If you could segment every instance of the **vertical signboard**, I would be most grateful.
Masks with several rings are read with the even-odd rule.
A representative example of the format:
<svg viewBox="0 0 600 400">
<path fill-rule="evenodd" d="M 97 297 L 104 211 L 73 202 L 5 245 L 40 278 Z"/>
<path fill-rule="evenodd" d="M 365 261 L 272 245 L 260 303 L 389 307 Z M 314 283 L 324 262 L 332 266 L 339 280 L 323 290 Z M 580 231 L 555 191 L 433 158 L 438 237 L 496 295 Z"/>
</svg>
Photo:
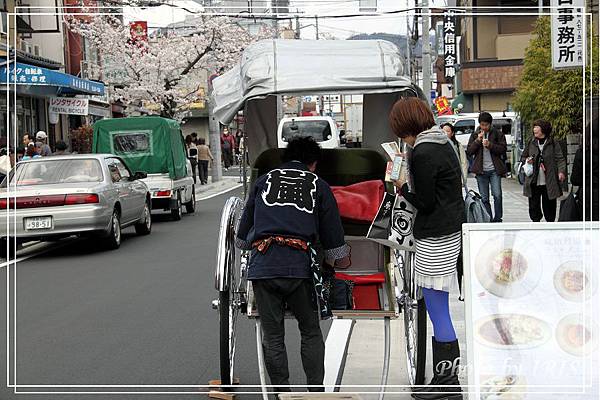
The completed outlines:
<svg viewBox="0 0 600 400">
<path fill-rule="evenodd" d="M 468 399 L 518 399 L 522 400 L 549 399 L 591 399 L 597 397 L 599 380 L 599 315 L 600 297 L 598 292 L 600 256 L 600 233 L 598 224 L 568 223 L 542 223 L 534 225 L 526 223 L 505 224 L 499 228 L 489 224 L 464 224 L 463 229 L 463 243 L 465 274 L 464 278 L 467 344 L 467 361 L 462 363 L 468 370 L 470 394 Z"/>
<path fill-rule="evenodd" d="M 443 34 L 444 52 L 444 76 L 446 77 L 446 81 L 452 82 L 456 74 L 456 64 L 457 60 L 456 43 L 456 16 L 454 10 L 446 10 L 444 13 Z"/>
<path fill-rule="evenodd" d="M 554 69 L 563 69 L 583 67 L 585 61 L 584 52 L 586 40 L 586 26 L 584 13 L 585 9 L 584 0 L 552 0 L 552 6 L 557 8 L 553 8 L 554 15 L 552 15 L 551 24 L 552 38 L 552 65 Z"/>
</svg>

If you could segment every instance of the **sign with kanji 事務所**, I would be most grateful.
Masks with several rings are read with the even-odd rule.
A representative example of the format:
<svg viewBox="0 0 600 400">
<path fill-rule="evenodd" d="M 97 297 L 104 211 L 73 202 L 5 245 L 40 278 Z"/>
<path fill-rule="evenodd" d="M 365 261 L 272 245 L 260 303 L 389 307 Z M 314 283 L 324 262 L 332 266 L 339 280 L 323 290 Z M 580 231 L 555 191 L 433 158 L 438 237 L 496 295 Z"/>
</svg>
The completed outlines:
<svg viewBox="0 0 600 400">
<path fill-rule="evenodd" d="M 55 113 L 59 114 L 82 115 L 88 115 L 89 105 L 88 99 L 77 98 L 51 97 L 49 105 L 49 111 Z"/>
<path fill-rule="evenodd" d="M 556 15 L 552 15 L 552 65 L 554 69 L 562 69 L 583 67 L 585 59 L 586 34 L 585 11 L 584 0 L 552 0 L 553 11 Z"/>
<path fill-rule="evenodd" d="M 457 53 L 456 52 L 456 18 L 454 10 L 444 10 L 443 37 L 444 70 L 444 74 L 447 82 L 452 82 L 456 74 Z"/>
</svg>

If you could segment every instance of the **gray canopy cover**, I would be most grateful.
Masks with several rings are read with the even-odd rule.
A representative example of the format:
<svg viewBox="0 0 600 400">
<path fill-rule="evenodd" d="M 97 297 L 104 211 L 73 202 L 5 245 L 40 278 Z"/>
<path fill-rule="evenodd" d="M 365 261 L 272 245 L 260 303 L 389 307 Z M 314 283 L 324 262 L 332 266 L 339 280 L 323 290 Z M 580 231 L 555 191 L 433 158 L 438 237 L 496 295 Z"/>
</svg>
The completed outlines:
<svg viewBox="0 0 600 400">
<path fill-rule="evenodd" d="M 245 49 L 239 63 L 226 73 L 214 79 L 213 84 L 214 115 L 223 124 L 228 124 L 248 100 L 273 94 L 300 95 L 310 94 L 349 93 L 365 94 L 397 92 L 412 87 L 410 79 L 403 75 L 403 60 L 396 46 L 390 42 L 379 40 L 353 40 L 349 41 L 333 40 L 295 40 L 275 39 L 256 42 Z"/>
</svg>

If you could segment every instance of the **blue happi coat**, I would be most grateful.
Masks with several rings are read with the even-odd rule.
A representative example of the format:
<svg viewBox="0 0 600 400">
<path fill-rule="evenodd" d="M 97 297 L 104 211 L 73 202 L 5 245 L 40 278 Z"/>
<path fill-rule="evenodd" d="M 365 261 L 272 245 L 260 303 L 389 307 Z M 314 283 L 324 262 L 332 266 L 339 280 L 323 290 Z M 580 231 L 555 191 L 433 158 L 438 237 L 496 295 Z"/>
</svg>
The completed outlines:
<svg viewBox="0 0 600 400">
<path fill-rule="evenodd" d="M 313 244 L 318 241 L 323 249 L 325 258 L 331 260 L 339 259 L 348 255 L 350 250 L 344 240 L 344 233 L 336 201 L 328 184 L 310 171 L 303 163 L 293 161 L 284 164 L 259 178 L 250 193 L 239 226 L 236 241 L 238 248 L 250 250 L 254 241 L 276 235 L 300 239 Z M 310 258 L 307 252 L 279 245 L 273 243 L 265 254 L 253 250 L 250 260 L 248 274 L 250 280 L 278 278 L 310 278 Z"/>
</svg>

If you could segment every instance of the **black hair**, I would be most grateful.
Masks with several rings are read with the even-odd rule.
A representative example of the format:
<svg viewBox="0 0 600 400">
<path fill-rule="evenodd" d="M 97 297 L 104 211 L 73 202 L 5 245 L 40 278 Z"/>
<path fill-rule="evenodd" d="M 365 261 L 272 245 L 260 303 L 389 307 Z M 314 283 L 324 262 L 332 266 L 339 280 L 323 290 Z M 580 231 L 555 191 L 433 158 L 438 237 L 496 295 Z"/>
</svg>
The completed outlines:
<svg viewBox="0 0 600 400">
<path fill-rule="evenodd" d="M 532 123 L 532 127 L 537 126 L 539 126 L 543 134 L 548 138 L 549 138 L 552 132 L 552 125 L 548 121 L 541 119 L 537 119 Z"/>
<path fill-rule="evenodd" d="M 63 151 L 67 150 L 68 146 L 67 145 L 64 141 L 57 141 L 55 146 L 56 148 L 56 150 Z"/>
<path fill-rule="evenodd" d="M 455 134 L 455 127 L 449 122 L 445 122 L 439 127 L 442 129 L 446 126 L 450 127 L 451 131 L 453 134 L 451 138 L 450 139 L 454 144 L 458 146 L 458 144 L 459 144 Z"/>
<path fill-rule="evenodd" d="M 317 142 L 311 137 L 294 137 L 289 141 L 282 158 L 283 162 L 299 161 L 308 166 L 316 162 L 320 161 L 321 155 L 321 149 Z"/>
<path fill-rule="evenodd" d="M 491 124 L 493 122 L 493 118 L 491 114 L 487 112 L 481 112 L 479 115 L 478 119 L 479 123 L 486 122 Z"/>
<path fill-rule="evenodd" d="M 16 153 L 19 154 L 25 154 L 25 152 L 26 150 L 24 146 L 18 146 L 17 149 Z"/>
<path fill-rule="evenodd" d="M 190 145 L 192 142 L 192 136 L 190 135 L 186 135 L 185 139 L 185 143 L 188 145 Z"/>
</svg>

